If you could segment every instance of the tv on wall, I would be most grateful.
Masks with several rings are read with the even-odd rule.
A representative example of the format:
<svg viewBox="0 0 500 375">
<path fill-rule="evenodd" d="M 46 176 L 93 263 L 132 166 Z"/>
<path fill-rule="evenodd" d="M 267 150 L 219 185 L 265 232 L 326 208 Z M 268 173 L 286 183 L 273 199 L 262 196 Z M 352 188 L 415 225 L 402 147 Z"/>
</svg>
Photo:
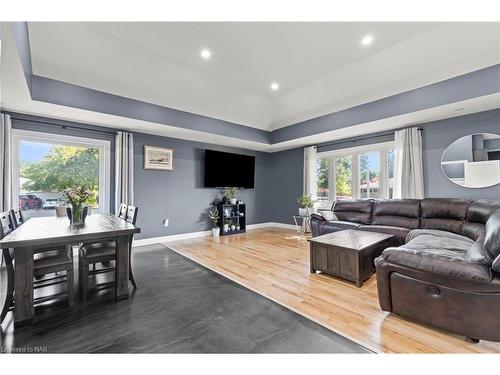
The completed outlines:
<svg viewBox="0 0 500 375">
<path fill-rule="evenodd" d="M 205 150 L 204 181 L 205 187 L 218 188 L 227 187 L 250 188 L 254 188 L 255 162 L 255 157 L 253 156 L 229 153 L 210 150 Z"/>
</svg>

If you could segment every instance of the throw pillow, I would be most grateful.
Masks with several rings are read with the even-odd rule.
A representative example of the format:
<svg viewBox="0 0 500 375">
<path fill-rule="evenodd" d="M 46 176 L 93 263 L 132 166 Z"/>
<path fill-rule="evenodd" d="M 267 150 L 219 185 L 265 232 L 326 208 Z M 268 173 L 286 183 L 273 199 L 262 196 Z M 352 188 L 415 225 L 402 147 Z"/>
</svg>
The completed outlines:
<svg viewBox="0 0 500 375">
<path fill-rule="evenodd" d="M 320 213 L 323 218 L 328 221 L 337 221 L 338 219 L 338 217 L 331 211 L 321 211 Z"/>
</svg>

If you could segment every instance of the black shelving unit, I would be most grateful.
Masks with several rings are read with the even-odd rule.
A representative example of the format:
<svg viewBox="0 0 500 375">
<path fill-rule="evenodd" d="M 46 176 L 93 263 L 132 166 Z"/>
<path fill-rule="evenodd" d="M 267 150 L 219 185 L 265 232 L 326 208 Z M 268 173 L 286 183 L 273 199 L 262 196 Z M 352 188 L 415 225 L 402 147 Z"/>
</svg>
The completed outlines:
<svg viewBox="0 0 500 375">
<path fill-rule="evenodd" d="M 246 232 L 246 204 L 217 204 L 217 208 L 219 215 L 218 225 L 220 229 L 220 235 L 224 236 L 242 233 Z M 224 223 L 226 219 L 230 222 L 228 231 L 224 231 Z M 231 230 L 231 224 L 239 224 L 240 228 L 239 230 Z"/>
</svg>

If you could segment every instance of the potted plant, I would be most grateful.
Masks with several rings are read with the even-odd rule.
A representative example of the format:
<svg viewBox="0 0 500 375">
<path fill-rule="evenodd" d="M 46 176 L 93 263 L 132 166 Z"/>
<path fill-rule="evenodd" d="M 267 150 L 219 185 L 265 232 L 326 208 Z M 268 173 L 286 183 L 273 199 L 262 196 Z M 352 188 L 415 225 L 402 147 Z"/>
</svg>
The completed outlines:
<svg viewBox="0 0 500 375">
<path fill-rule="evenodd" d="M 70 188 L 64 190 L 64 194 L 67 201 L 70 205 L 70 221 L 73 227 L 78 227 L 83 226 L 87 213 L 88 208 L 86 205 L 90 203 L 94 195 L 92 191 L 84 186 L 78 186 L 80 187 Z"/>
<path fill-rule="evenodd" d="M 213 237 L 218 237 L 220 233 L 220 229 L 217 224 L 218 224 L 219 217 L 219 213 L 217 209 L 216 208 L 214 209 L 209 211 L 208 215 L 210 220 L 212 223 L 212 233 Z"/>
<path fill-rule="evenodd" d="M 236 230 L 236 226 L 233 222 L 233 224 L 231 224 L 231 230 L 234 231 Z"/>
<path fill-rule="evenodd" d="M 237 188 L 233 187 L 226 187 L 224 191 L 224 197 L 231 202 L 229 203 L 231 204 L 236 204 L 236 199 L 238 192 Z"/>
<path fill-rule="evenodd" d="M 299 203 L 299 215 L 302 216 L 307 216 L 308 214 L 308 210 L 312 208 L 314 204 L 314 200 L 308 195 L 302 195 L 301 197 L 297 198 L 297 202 Z"/>
<path fill-rule="evenodd" d="M 225 220 L 224 218 L 224 223 L 223 228 L 224 232 L 228 232 L 229 230 L 229 226 L 231 222 L 231 220 L 227 218 Z"/>
</svg>

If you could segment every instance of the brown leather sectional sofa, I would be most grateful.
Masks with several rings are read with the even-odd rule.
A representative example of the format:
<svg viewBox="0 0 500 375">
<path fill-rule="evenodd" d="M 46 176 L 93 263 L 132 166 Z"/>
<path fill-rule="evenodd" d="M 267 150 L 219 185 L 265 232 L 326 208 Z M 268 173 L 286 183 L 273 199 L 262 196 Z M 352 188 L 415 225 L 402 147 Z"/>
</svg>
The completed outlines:
<svg viewBox="0 0 500 375">
<path fill-rule="evenodd" d="M 500 341 L 500 201 L 429 198 L 421 200 L 371 200 L 339 201 L 331 208 L 338 220 L 328 221 L 318 214 L 311 214 L 311 229 L 314 236 L 346 229 L 365 230 L 393 234 L 399 241 L 399 247 L 389 247 L 375 260 L 379 301 L 382 310 L 391 312 L 477 340 Z"/>
</svg>

